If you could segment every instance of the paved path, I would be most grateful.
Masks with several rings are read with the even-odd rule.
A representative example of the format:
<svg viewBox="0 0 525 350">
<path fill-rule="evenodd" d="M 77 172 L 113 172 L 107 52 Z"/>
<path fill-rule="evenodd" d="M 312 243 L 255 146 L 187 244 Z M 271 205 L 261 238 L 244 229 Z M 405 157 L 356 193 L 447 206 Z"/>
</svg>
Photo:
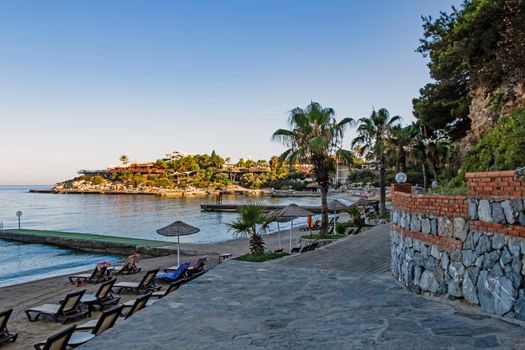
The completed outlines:
<svg viewBox="0 0 525 350">
<path fill-rule="evenodd" d="M 390 271 L 390 251 L 388 230 L 385 225 L 380 227 L 371 229 L 356 236 L 352 236 L 347 239 L 341 240 L 316 251 L 311 254 L 306 254 L 294 255 L 279 261 L 279 263 L 289 266 L 298 267 L 307 267 L 334 270 L 348 272 L 385 273 Z"/>
<path fill-rule="evenodd" d="M 400 287 L 388 273 L 382 272 L 388 259 L 384 254 L 385 234 L 387 228 L 383 226 L 364 234 L 313 252 L 279 261 L 259 264 L 229 261 L 215 268 L 199 278 L 86 344 L 82 349 L 320 349 L 525 349 L 525 329 L 522 323 L 490 317 L 461 304 L 415 295 Z M 352 246 L 371 249 L 367 252 L 355 251 Z"/>
</svg>

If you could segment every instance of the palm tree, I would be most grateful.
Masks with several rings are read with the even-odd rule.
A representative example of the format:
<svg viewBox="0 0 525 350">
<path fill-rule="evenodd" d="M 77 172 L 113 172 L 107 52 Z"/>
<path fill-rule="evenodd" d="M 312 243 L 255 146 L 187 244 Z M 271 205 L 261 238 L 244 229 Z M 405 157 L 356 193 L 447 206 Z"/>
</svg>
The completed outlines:
<svg viewBox="0 0 525 350">
<path fill-rule="evenodd" d="M 357 149 L 359 154 L 369 159 L 375 159 L 379 161 L 380 179 L 380 207 L 381 213 L 385 213 L 386 192 L 385 187 L 385 156 L 389 137 L 390 139 L 392 127 L 400 121 L 401 117 L 397 116 L 391 117 L 387 109 L 382 108 L 377 111 L 373 110 L 372 114 L 367 118 L 362 118 L 358 120 L 357 137 L 352 141 L 353 146 L 359 145 Z"/>
<path fill-rule="evenodd" d="M 406 172 L 407 159 L 412 139 L 413 138 L 411 126 L 402 127 L 401 125 L 394 125 L 391 129 L 391 134 L 388 140 L 387 153 L 389 153 L 390 158 L 394 159 L 395 161 L 397 171 Z"/>
<path fill-rule="evenodd" d="M 425 131 L 424 126 L 420 120 L 415 121 L 411 125 L 407 126 L 411 139 L 409 146 L 408 158 L 416 164 L 420 164 L 422 172 L 423 180 L 423 189 L 426 190 L 428 186 L 428 167 L 427 146 L 428 142 L 425 136 Z"/>
<path fill-rule="evenodd" d="M 259 224 L 260 230 L 264 230 L 269 224 L 271 220 L 265 213 L 264 209 L 260 204 L 250 203 L 239 207 L 238 211 L 239 215 L 232 223 L 228 224 L 229 230 L 234 231 L 234 235 L 237 237 L 249 237 L 250 252 L 253 254 L 263 254 L 265 251 L 265 243 L 261 236 L 260 231 L 256 230 Z"/>
<path fill-rule="evenodd" d="M 330 174 L 335 168 L 336 159 L 347 164 L 352 164 L 354 159 L 352 152 L 342 149 L 342 141 L 345 128 L 354 121 L 350 118 L 345 118 L 338 123 L 334 117 L 335 111 L 331 108 L 324 108 L 318 103 L 312 102 L 304 109 L 297 107 L 290 111 L 289 125 L 290 129 L 279 129 L 273 133 L 272 140 L 283 142 L 288 148 L 280 157 L 281 161 L 287 160 L 291 167 L 300 162 L 310 163 L 313 167 L 313 174 L 321 190 L 321 202 L 322 212 L 321 235 L 326 235 L 328 231 L 328 205 L 327 198 L 330 181 Z"/>
</svg>

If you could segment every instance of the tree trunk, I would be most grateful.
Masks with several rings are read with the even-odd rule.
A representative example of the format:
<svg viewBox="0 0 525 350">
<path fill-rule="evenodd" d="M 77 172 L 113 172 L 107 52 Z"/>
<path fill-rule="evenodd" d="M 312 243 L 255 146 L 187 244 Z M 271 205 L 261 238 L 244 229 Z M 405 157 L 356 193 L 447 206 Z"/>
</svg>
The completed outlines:
<svg viewBox="0 0 525 350">
<path fill-rule="evenodd" d="M 404 173 L 406 173 L 406 165 L 407 161 L 406 158 L 406 153 L 403 151 L 400 156 L 400 171 Z"/>
<path fill-rule="evenodd" d="M 422 167 L 423 183 L 423 187 L 425 191 L 427 190 L 428 182 L 427 175 L 427 171 L 425 161 L 422 162 Z"/>
<path fill-rule="evenodd" d="M 319 183 L 321 191 L 321 204 L 322 216 L 320 234 L 322 236 L 327 236 L 329 227 L 328 226 L 329 221 L 328 218 L 328 202 L 327 198 L 328 192 L 328 182 L 322 184 L 320 183 Z"/>
<path fill-rule="evenodd" d="M 380 211 L 383 215 L 386 211 L 386 205 L 385 207 L 386 199 L 386 194 L 385 177 L 386 179 L 385 170 L 385 159 L 384 154 L 381 154 L 379 168 L 380 166 Z"/>
</svg>

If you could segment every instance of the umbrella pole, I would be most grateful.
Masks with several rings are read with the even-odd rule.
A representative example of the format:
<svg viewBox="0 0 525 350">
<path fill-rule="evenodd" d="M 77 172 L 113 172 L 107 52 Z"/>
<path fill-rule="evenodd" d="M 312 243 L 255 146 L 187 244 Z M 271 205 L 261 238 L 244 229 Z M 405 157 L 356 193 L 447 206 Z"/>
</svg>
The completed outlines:
<svg viewBox="0 0 525 350">
<path fill-rule="evenodd" d="M 334 217 L 333 232 L 334 236 L 336 234 L 336 230 L 337 216 L 336 217 L 337 213 L 335 209 L 334 211 Z"/>
<path fill-rule="evenodd" d="M 291 221 L 290 237 L 289 244 L 289 248 L 291 254 L 292 248 L 292 243 L 293 227 L 293 218 Z"/>
<path fill-rule="evenodd" d="M 177 266 L 180 266 L 180 236 L 176 236 L 178 237 L 177 248 Z"/>
<path fill-rule="evenodd" d="M 279 249 L 282 249 L 281 244 L 280 230 L 280 226 L 278 221 L 277 220 L 278 235 L 279 245 Z"/>
</svg>

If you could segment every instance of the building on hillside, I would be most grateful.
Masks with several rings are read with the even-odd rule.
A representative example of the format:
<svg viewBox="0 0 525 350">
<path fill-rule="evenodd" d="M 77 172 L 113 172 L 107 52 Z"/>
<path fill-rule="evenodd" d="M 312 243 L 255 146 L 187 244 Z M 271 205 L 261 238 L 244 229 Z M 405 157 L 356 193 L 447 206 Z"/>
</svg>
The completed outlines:
<svg viewBox="0 0 525 350">
<path fill-rule="evenodd" d="M 368 161 L 363 164 L 362 163 L 362 168 L 365 169 L 375 170 L 379 170 L 379 168 L 380 162 L 377 160 L 371 160 L 373 161 Z"/>
<path fill-rule="evenodd" d="M 335 174 L 333 178 L 333 185 L 342 184 L 346 184 L 350 175 L 352 169 L 348 166 L 338 162 L 336 165 L 336 169 Z"/>
<path fill-rule="evenodd" d="M 171 161 L 178 160 L 186 156 L 188 156 L 192 154 L 186 153 L 180 150 L 177 150 L 169 153 L 166 153 L 164 158 L 162 159 L 167 162 Z"/>
<path fill-rule="evenodd" d="M 165 173 L 167 169 L 158 168 L 155 164 L 151 162 L 147 163 L 139 163 L 133 162 L 135 163 L 131 163 L 115 166 L 111 166 L 106 169 L 106 173 L 120 173 L 124 172 L 133 173 L 150 174 L 154 174 Z"/>
</svg>

